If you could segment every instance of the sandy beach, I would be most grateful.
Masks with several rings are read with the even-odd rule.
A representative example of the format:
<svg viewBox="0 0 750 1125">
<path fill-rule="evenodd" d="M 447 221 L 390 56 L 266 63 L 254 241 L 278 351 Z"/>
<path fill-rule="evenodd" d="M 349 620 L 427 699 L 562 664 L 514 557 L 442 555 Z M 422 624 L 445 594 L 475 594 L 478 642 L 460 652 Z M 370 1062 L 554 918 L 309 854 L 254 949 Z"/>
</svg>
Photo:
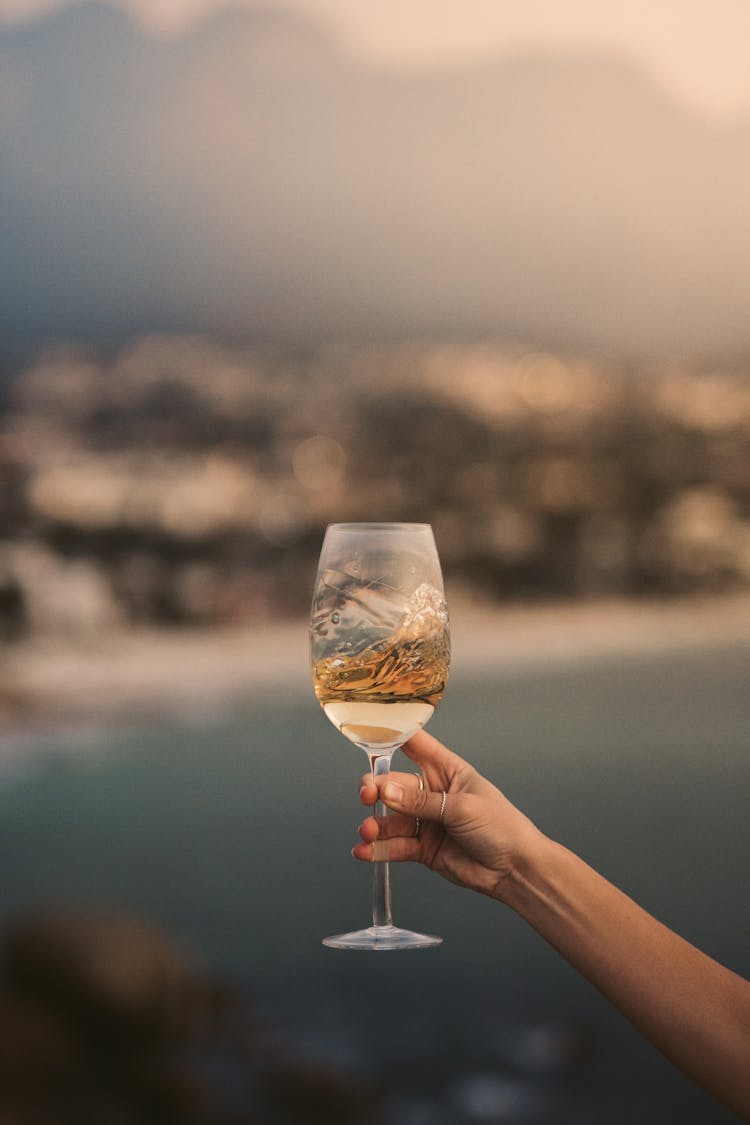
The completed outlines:
<svg viewBox="0 0 750 1125">
<path fill-rule="evenodd" d="M 300 698 L 310 692 L 305 621 L 295 620 L 215 631 L 183 630 L 176 631 L 126 630 L 74 644 L 51 638 L 6 647 L 0 651 L 0 725 L 6 731 L 51 728 L 105 720 L 123 722 L 163 717 L 198 715 L 257 698 Z M 589 662 L 630 660 L 648 655 L 750 646 L 750 594 L 741 595 L 660 602 L 613 600 L 500 608 L 452 600 L 452 677 L 507 676 L 539 668 L 549 670 Z"/>
</svg>

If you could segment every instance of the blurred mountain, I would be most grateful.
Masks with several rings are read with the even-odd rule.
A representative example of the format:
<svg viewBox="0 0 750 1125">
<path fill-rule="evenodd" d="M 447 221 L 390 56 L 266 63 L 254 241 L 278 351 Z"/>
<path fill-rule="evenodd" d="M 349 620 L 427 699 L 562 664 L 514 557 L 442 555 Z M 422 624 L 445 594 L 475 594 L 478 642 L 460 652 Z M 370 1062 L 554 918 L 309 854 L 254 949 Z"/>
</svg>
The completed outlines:
<svg viewBox="0 0 750 1125">
<path fill-rule="evenodd" d="M 157 329 L 291 340 L 414 334 L 500 335 L 635 353 L 657 350 L 740 352 L 750 346 L 750 122 L 726 128 L 692 118 L 633 65 L 612 56 L 510 56 L 480 66 L 416 72 L 376 69 L 350 57 L 323 30 L 277 8 L 227 11 L 178 39 L 152 39 L 117 8 L 88 2 L 0 33 L 0 330 L 6 339 L 129 334 Z"/>
</svg>

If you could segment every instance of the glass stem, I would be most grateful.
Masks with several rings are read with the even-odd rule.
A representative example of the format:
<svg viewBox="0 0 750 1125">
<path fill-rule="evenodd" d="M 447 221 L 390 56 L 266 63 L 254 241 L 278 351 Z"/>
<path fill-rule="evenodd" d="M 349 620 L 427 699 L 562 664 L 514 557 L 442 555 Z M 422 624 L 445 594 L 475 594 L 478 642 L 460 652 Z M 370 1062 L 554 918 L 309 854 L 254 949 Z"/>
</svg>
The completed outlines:
<svg viewBox="0 0 750 1125">
<path fill-rule="evenodd" d="M 393 926 L 391 902 L 390 873 L 388 859 L 380 859 L 373 862 L 373 928 Z M 370 756 L 370 762 L 373 778 L 390 773 L 391 753 Z M 374 807 L 374 815 L 379 818 L 388 814 L 386 806 L 379 800 Z M 387 843 L 384 842 L 380 849 L 387 854 Z"/>
</svg>

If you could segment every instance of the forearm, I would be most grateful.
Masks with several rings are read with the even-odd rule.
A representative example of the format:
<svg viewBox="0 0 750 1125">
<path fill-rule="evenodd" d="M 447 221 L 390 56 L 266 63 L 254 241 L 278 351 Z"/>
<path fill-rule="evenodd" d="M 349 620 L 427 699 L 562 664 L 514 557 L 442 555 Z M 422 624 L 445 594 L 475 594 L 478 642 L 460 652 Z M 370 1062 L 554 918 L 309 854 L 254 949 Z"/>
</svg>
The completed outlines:
<svg viewBox="0 0 750 1125">
<path fill-rule="evenodd" d="M 540 836 L 532 852 L 516 866 L 504 885 L 502 898 L 615 1005 L 645 1035 L 682 1070 L 744 1116 L 750 1118 L 750 983 L 718 964 L 657 921 L 570 851 Z"/>
</svg>

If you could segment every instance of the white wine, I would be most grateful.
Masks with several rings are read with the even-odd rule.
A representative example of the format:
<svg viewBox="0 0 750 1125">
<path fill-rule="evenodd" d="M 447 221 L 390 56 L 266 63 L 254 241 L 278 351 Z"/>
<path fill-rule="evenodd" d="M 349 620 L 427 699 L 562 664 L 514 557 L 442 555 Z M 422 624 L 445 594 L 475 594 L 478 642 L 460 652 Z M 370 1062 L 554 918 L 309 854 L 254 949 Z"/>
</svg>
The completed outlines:
<svg viewBox="0 0 750 1125">
<path fill-rule="evenodd" d="M 386 753 L 400 746 L 429 720 L 443 693 L 448 676 L 449 646 L 447 615 L 442 595 L 432 587 L 424 586 L 419 588 L 393 634 L 368 646 L 353 655 L 341 653 L 318 660 L 313 667 L 313 681 L 316 694 L 327 716 L 346 737 L 369 753 Z"/>
<path fill-rule="evenodd" d="M 374 702 L 330 701 L 322 704 L 325 714 L 344 735 L 357 745 L 371 753 L 388 751 L 399 747 L 428 721 L 435 709 L 433 705 L 421 701 L 380 703 Z"/>
</svg>

